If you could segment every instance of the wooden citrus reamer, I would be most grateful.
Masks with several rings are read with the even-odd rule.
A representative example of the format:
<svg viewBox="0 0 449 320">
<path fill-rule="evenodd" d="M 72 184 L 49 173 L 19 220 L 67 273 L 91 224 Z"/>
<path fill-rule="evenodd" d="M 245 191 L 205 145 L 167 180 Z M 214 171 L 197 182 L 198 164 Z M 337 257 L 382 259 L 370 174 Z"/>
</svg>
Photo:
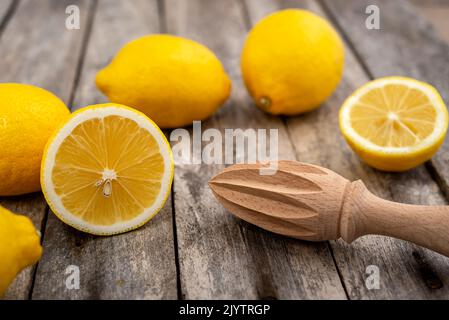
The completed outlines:
<svg viewBox="0 0 449 320">
<path fill-rule="evenodd" d="M 279 161 L 277 171 L 272 175 L 260 175 L 260 169 L 267 166 L 259 164 L 234 165 L 225 169 L 210 180 L 209 184 L 216 198 L 233 214 L 246 221 L 273 232 L 300 239 L 315 241 L 331 240 L 341 238 L 349 243 L 361 236 L 369 234 L 385 235 L 409 241 L 440 253 L 449 257 L 449 206 L 429 206 L 402 204 L 381 199 L 369 192 L 361 180 L 351 182 L 330 170 L 314 165 L 289 161 Z"/>
</svg>

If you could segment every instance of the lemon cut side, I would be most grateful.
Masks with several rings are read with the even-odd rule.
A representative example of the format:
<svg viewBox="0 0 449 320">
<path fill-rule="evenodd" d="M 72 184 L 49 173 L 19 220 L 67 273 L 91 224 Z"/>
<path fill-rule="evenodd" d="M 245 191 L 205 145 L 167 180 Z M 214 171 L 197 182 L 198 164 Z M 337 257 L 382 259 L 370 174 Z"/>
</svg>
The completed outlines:
<svg viewBox="0 0 449 320">
<path fill-rule="evenodd" d="M 410 78 L 400 77 L 388 77 L 371 81 L 356 91 L 345 101 L 340 110 L 340 128 L 345 138 L 356 153 L 368 164 L 378 169 L 388 171 L 403 171 L 414 167 L 430 159 L 436 152 L 444 140 L 448 126 L 448 113 L 445 105 L 438 91 L 430 85 Z"/>
<path fill-rule="evenodd" d="M 93 234 L 106 235 L 121 233 L 138 228 L 152 218 L 163 206 L 170 192 L 174 169 L 173 158 L 169 144 L 157 125 L 143 114 L 127 107 L 115 104 L 93 106 L 82 109 L 73 114 L 69 121 L 50 139 L 45 150 L 42 164 L 41 177 L 42 188 L 46 199 L 54 213 L 63 221 L 77 229 Z"/>
</svg>

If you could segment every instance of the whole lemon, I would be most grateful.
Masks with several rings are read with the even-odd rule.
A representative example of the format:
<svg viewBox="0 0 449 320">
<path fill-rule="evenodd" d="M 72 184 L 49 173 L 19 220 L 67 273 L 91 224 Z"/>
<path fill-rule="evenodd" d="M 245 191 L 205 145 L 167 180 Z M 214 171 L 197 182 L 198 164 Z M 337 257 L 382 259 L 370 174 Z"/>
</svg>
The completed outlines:
<svg viewBox="0 0 449 320">
<path fill-rule="evenodd" d="M 43 151 L 48 139 L 61 122 L 68 118 L 70 113 L 65 104 L 53 94 L 43 89 L 30 85 L 10 83 L 1 83 L 0 89 L 0 196 L 8 196 L 40 191 L 40 168 Z"/>
<path fill-rule="evenodd" d="M 3 295 L 9 285 L 20 271 L 24 268 L 35 263 L 40 259 L 42 252 L 39 236 L 30 219 L 25 216 L 14 214 L 0 205 L 0 256 L 1 260 L 0 267 L 0 297 Z"/>
<path fill-rule="evenodd" d="M 291 115 L 302 113 L 315 109 L 331 95 L 342 78 L 344 62 L 344 46 L 339 36 L 332 26 L 324 19 L 308 11 L 293 9 L 287 9 L 269 15 L 256 24 L 247 37 L 241 57 L 241 68 L 245 84 L 250 94 L 254 99 L 257 106 L 269 113 Z"/>
<path fill-rule="evenodd" d="M 146 114 L 159 126 L 163 128 L 171 128 L 183 126 L 190 124 L 195 120 L 202 120 L 208 117 L 224 103 L 230 94 L 231 83 L 220 62 L 214 54 L 206 47 L 192 40 L 169 35 L 150 35 L 142 37 L 127 44 L 121 49 L 111 63 L 97 74 L 96 81 L 97 87 L 113 102 L 130 106 L 139 110 Z"/>
</svg>

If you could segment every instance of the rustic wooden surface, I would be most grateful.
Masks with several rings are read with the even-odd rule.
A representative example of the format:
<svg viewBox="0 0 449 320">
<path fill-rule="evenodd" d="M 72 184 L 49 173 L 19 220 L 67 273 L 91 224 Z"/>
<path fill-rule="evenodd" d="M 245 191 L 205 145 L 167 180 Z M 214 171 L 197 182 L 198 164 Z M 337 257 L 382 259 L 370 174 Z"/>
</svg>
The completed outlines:
<svg viewBox="0 0 449 320">
<path fill-rule="evenodd" d="M 330 254 L 325 244 L 313 245 L 280 237 L 267 233 L 236 219 L 227 213 L 216 201 L 206 183 L 221 168 L 207 165 L 195 166 L 187 165 L 176 167 L 174 184 L 176 224 L 178 232 L 178 244 L 182 297 L 187 299 L 206 298 L 345 298 L 344 292 Z M 166 7 L 168 32 L 189 37 L 204 43 L 217 53 L 233 82 L 233 94 L 227 105 L 205 125 L 219 129 L 230 128 L 279 128 L 279 147 L 280 157 L 287 159 L 294 159 L 294 153 L 282 119 L 268 116 L 254 107 L 248 97 L 240 79 L 239 64 L 239 56 L 247 28 L 241 5 L 236 1 L 217 2 L 195 1 L 169 0 Z M 221 14 L 227 18 L 218 20 L 213 18 Z"/>
<path fill-rule="evenodd" d="M 0 81 L 29 83 L 41 86 L 57 94 L 74 110 L 82 106 L 108 101 L 96 90 L 93 80 L 96 72 L 108 63 L 118 49 L 126 42 L 144 34 L 166 32 L 188 37 L 205 44 L 217 54 L 233 82 L 232 97 L 220 111 L 203 124 L 203 128 L 275 128 L 279 130 L 279 158 L 315 163 L 327 167 L 352 180 L 361 178 L 372 192 L 387 199 L 413 204 L 446 204 L 449 193 L 449 146 L 447 142 L 432 161 L 406 173 L 387 174 L 371 169 L 357 159 L 339 133 L 337 115 L 340 104 L 353 90 L 372 78 L 396 74 L 412 76 L 436 84 L 447 103 L 449 99 L 449 52 L 444 25 L 449 19 L 438 9 L 448 7 L 438 1 L 427 1 L 347 0 L 192 0 L 69 0 L 1 0 L 0 6 Z M 31 217 L 43 237 L 44 254 L 37 267 L 25 269 L 7 292 L 6 299 L 176 299 L 218 298 L 279 299 L 449 299 L 449 259 L 405 242 L 384 237 L 367 236 L 348 246 L 342 241 L 310 243 L 274 235 L 234 218 L 216 202 L 207 185 L 208 179 L 223 167 L 204 165 L 180 165 L 176 167 L 172 197 L 161 212 L 143 228 L 125 235 L 103 238 L 84 235 L 63 224 L 49 211 L 41 194 L 0 199 L 2 205 Z M 346 62 L 344 78 L 334 95 L 318 110 L 303 116 L 284 118 L 269 116 L 255 108 L 242 84 L 239 66 L 239 56 L 247 31 L 262 17 L 271 12 L 288 7 L 307 8 L 328 19 L 341 33 L 346 45 Z M 381 30 L 366 30 L 364 9 L 370 4 L 377 4 L 381 11 Z M 81 30 L 65 30 L 65 8 L 72 4 L 79 5 L 81 13 Z M 70 265 L 80 266 L 81 286 L 79 290 L 68 290 L 65 285 L 65 270 Z M 380 290 L 370 290 L 365 286 L 366 268 L 370 265 L 378 265 L 380 273 Z M 436 31 L 426 19 L 431 18 Z"/>
<path fill-rule="evenodd" d="M 68 104 L 75 79 L 83 40 L 83 34 L 65 31 L 65 8 L 72 3 L 78 5 L 81 11 L 81 18 L 86 19 L 92 6 L 86 1 L 39 1 L 27 0 L 16 3 L 11 16 L 6 16 L 8 20 L 3 24 L 3 30 L 1 30 L 0 51 L 2 58 L 0 65 L 0 82 L 18 82 L 34 84 L 50 90 Z M 31 217 L 36 226 L 45 235 L 45 230 L 47 206 L 41 194 L 36 194 L 23 197 L 7 198 L 2 198 L 0 202 L 16 212 L 26 214 Z M 28 298 L 31 293 L 35 268 L 28 268 L 19 277 L 6 294 L 6 298 Z"/>
<path fill-rule="evenodd" d="M 427 1 L 419 0 L 411 0 L 416 7 L 419 11 L 420 15 L 426 18 L 433 26 L 436 30 L 438 35 L 443 38 L 447 42 L 449 42 L 449 19 L 447 18 L 449 15 L 449 2 L 445 0 L 425 0 Z"/>
<path fill-rule="evenodd" d="M 174 254 L 171 202 L 169 198 L 167 204 L 152 221 L 136 231 L 113 237 L 95 237 L 83 234 L 61 223 L 53 213 L 49 215 L 43 244 L 44 254 L 38 266 L 32 299 L 125 299 L 129 298 L 142 299 L 173 299 L 177 298 L 176 268 Z M 85 56 L 80 67 L 80 80 L 75 89 L 72 111 L 87 105 L 106 101 L 95 87 L 94 80 L 96 72 L 107 64 L 119 49 L 130 39 L 149 33 L 156 33 L 160 31 L 160 26 L 156 1 L 144 1 L 100 0 L 96 5 L 95 15 L 91 17 L 92 23 L 89 35 L 85 40 L 86 45 Z M 70 265 L 76 265 L 80 267 L 81 290 L 66 290 L 64 269 Z"/>
</svg>

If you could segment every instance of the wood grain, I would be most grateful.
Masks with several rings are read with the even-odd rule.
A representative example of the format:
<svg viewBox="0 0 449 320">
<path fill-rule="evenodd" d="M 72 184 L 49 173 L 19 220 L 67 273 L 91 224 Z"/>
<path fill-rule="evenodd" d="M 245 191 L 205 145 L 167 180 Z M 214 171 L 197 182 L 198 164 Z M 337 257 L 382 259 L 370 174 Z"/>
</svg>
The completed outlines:
<svg viewBox="0 0 449 320">
<path fill-rule="evenodd" d="M 422 16 L 428 20 L 433 26 L 437 32 L 439 36 L 447 42 L 449 42 L 449 2 L 445 0 L 410 0 L 411 3 L 414 4 L 417 9 L 418 14 Z"/>
<path fill-rule="evenodd" d="M 10 20 L 10 16 L 12 16 L 16 5 L 13 0 L 6 0 L 0 2 L 0 35 L 6 27 L 6 25 Z"/>
<path fill-rule="evenodd" d="M 146 225 L 135 231 L 111 237 L 95 237 L 77 231 L 63 224 L 53 213 L 49 215 L 44 243 L 44 254 L 37 271 L 33 295 L 33 299 L 175 299 L 177 295 L 175 258 L 173 240 L 171 200 L 169 198 L 164 208 Z M 119 0 L 99 0 L 78 86 L 75 95 L 73 110 L 91 104 L 107 102 L 95 86 L 94 79 L 97 72 L 106 65 L 125 43 L 143 35 L 159 31 L 158 9 L 156 1 L 139 1 L 126 2 Z M 65 283 L 66 276 L 65 271 L 70 264 L 80 267 L 80 288 L 76 290 L 67 290 Z"/>
<path fill-rule="evenodd" d="M 302 116 L 287 118 L 287 125 L 291 137 L 299 137 L 292 140 L 300 161 L 318 164 L 331 169 L 351 180 L 362 179 L 373 193 L 386 199 L 407 203 L 440 205 L 446 203 L 439 189 L 423 166 L 407 173 L 399 174 L 385 174 L 372 169 L 360 162 L 350 149 L 339 132 L 338 123 L 338 110 L 344 99 L 358 87 L 365 83 L 369 78 L 349 47 L 346 45 L 346 63 L 344 77 L 339 87 L 332 97 L 318 110 Z M 446 298 L 449 290 L 443 284 L 448 282 L 447 259 L 439 255 L 398 240 L 376 236 L 367 236 L 356 241 L 350 246 L 341 241 L 332 241 L 331 246 L 346 288 L 351 299 L 403 299 Z M 269 12 L 288 7 L 297 7 L 306 8 L 326 17 L 322 7 L 315 1 L 266 1 L 262 4 L 258 1 L 247 1 L 249 15 L 253 23 Z M 367 277 L 366 268 L 371 265 L 379 266 L 380 273 L 380 290 L 369 290 L 364 283 Z M 375 45 L 377 37 L 371 39 Z"/>
<path fill-rule="evenodd" d="M 263 298 L 286 299 L 321 299 L 325 298 L 342 299 L 346 297 L 333 262 L 332 257 L 325 243 L 314 244 L 294 240 L 271 234 L 233 217 L 216 201 L 207 185 L 209 178 L 224 167 L 221 165 L 177 165 L 175 172 L 175 211 L 179 256 L 179 263 L 182 298 L 191 299 L 252 299 Z M 276 128 L 279 133 L 279 156 L 285 159 L 294 159 L 293 149 L 281 118 L 267 116 L 254 106 L 242 84 L 239 69 L 239 56 L 247 30 L 243 8 L 238 1 L 191 1 L 169 0 L 165 2 L 168 32 L 191 38 L 200 42 L 212 49 L 223 63 L 233 82 L 233 91 L 230 100 L 217 114 L 203 124 L 203 129 L 215 128 L 223 132 L 224 128 Z"/>
<path fill-rule="evenodd" d="M 0 82 L 15 82 L 33 84 L 44 88 L 54 93 L 68 104 L 72 87 L 76 74 L 77 62 L 80 55 L 83 33 L 66 30 L 65 25 L 66 14 L 64 9 L 70 4 L 75 4 L 79 6 L 82 20 L 86 20 L 90 8 L 87 1 L 63 1 L 45 0 L 41 1 L 25 0 L 20 2 L 13 15 L 2 34 L 0 41 L 0 54 L 2 58 L 0 65 Z M 33 194 L 20 197 L 0 198 L 1 203 L 12 210 L 29 216 L 33 221 L 37 229 L 41 230 L 46 212 L 46 204 L 41 194 Z M 23 271 L 6 293 L 5 299 L 27 299 L 32 285 L 34 268 L 30 267 Z"/>
<path fill-rule="evenodd" d="M 340 225 L 342 239 L 349 243 L 362 236 L 367 235 L 383 235 L 409 241 L 413 243 L 432 250 L 448 257 L 449 257 L 449 234 L 447 231 L 449 228 L 449 206 L 432 206 L 405 204 L 386 200 L 375 196 L 369 191 L 361 180 L 357 180 L 348 187 L 341 214 Z"/>
<path fill-rule="evenodd" d="M 276 171 L 271 175 L 261 175 L 259 171 L 268 166 L 264 164 L 236 164 L 221 171 L 209 181 L 209 185 L 218 201 L 233 214 L 244 220 L 271 232 L 303 240 L 316 241 L 334 240 L 344 236 L 340 234 L 341 227 L 343 202 L 350 201 L 347 197 L 350 182 L 346 179 L 328 169 L 310 164 L 281 160 L 276 162 Z"/>
<path fill-rule="evenodd" d="M 373 170 L 361 163 L 348 147 L 338 131 L 337 114 L 340 104 L 351 92 L 371 78 L 394 73 L 416 77 L 437 85 L 447 103 L 449 96 L 447 59 L 448 47 L 435 34 L 429 24 L 405 1 L 375 0 L 381 9 L 381 31 L 369 31 L 364 28 L 364 8 L 373 1 L 363 0 L 286 1 L 264 0 L 228 1 L 174 0 L 158 1 L 164 8 L 156 6 L 156 1 L 137 0 L 126 3 L 120 0 L 99 0 L 91 35 L 86 28 L 96 1 L 80 0 L 21 0 L 0 32 L 0 81 L 33 83 L 52 91 L 68 103 L 74 98 L 74 109 L 85 105 L 107 101 L 93 85 L 94 74 L 107 63 L 122 44 L 143 34 L 160 31 L 159 25 L 167 25 L 167 31 L 189 37 L 208 45 L 222 60 L 233 81 L 233 93 L 230 101 L 214 117 L 203 123 L 203 128 L 275 128 L 279 130 L 280 158 L 311 162 L 328 167 L 350 179 L 362 178 L 370 190 L 383 198 L 414 204 L 446 204 L 446 199 L 423 166 L 404 174 L 386 174 Z M 209 178 L 224 167 L 212 165 L 177 165 L 174 188 L 181 291 L 180 298 L 300 298 L 345 298 L 345 288 L 351 299 L 437 299 L 449 297 L 449 278 L 448 259 L 404 242 L 376 236 L 362 238 L 350 246 L 341 241 L 314 244 L 274 235 L 234 218 L 215 201 L 207 186 Z M 285 7 L 305 7 L 335 21 L 348 40 L 345 76 L 338 90 L 319 110 L 303 116 L 283 119 L 267 116 L 254 107 L 240 80 L 239 57 L 247 29 L 265 14 Z M 177 298 L 171 203 L 169 199 L 165 208 L 149 224 L 135 232 L 111 238 L 97 238 L 78 233 L 66 226 L 50 212 L 44 236 L 44 257 L 39 265 L 32 298 L 70 299 L 93 298 Z M 19 197 L 1 198 L 0 203 L 15 211 L 30 216 L 38 228 L 45 224 L 46 205 L 40 193 Z M 19 276 L 6 294 L 6 299 L 27 299 L 30 295 L 34 270 L 30 267 Z M 449 174 L 444 170 L 449 160 L 447 142 L 440 153 L 429 164 L 447 195 Z M 65 29 L 65 7 L 72 4 L 80 6 L 82 29 L 70 31 Z M 65 289 L 65 268 L 71 264 L 79 265 L 81 270 L 81 289 L 72 291 Z M 370 264 L 380 267 L 380 290 L 368 290 L 365 285 L 366 269 Z M 5 16 L 13 0 L 1 0 L 0 5 L 0 22 Z M 82 57 L 84 44 L 88 44 L 86 56 Z M 344 280 L 342 285 L 336 269 Z"/>
<path fill-rule="evenodd" d="M 411 76 L 429 82 L 438 88 L 447 103 L 449 88 L 446 80 L 449 73 L 447 65 L 448 46 L 440 41 L 433 31 L 432 27 L 410 6 L 408 2 L 400 1 L 391 2 L 385 1 L 376 1 L 382 13 L 381 31 L 373 34 L 363 27 L 355 28 L 357 24 L 364 23 L 363 9 L 367 6 L 368 1 L 352 1 L 348 9 L 348 1 L 328 1 L 324 3 L 340 26 L 346 30 L 346 35 L 359 56 L 364 62 L 364 68 L 371 77 L 377 77 L 394 74 Z M 448 261 L 440 256 L 430 255 L 425 251 L 416 251 L 410 248 L 406 260 L 420 281 L 420 286 L 408 292 L 404 290 L 398 295 L 404 297 L 445 298 L 449 296 L 447 284 L 449 282 Z M 391 179 L 387 186 L 391 193 L 391 198 L 396 201 L 417 204 L 447 204 L 422 165 L 421 167 L 406 174 L 386 175 Z M 447 160 L 448 156 L 447 141 L 428 166 L 438 179 L 440 185 L 447 197 Z M 377 47 L 383 50 L 377 50 L 372 46 L 375 41 Z"/>
<path fill-rule="evenodd" d="M 275 162 L 277 170 L 271 175 L 260 175 L 261 170 L 268 168 L 268 164 L 236 164 L 224 169 L 209 180 L 209 185 L 218 201 L 235 216 L 271 232 L 303 240 L 314 241 L 336 240 L 340 238 L 349 243 L 364 235 L 383 235 L 409 241 L 449 257 L 449 206 L 430 206 L 405 204 L 386 200 L 375 196 L 367 189 L 362 180 L 350 181 L 326 168 L 310 164 L 293 161 L 280 160 Z"/>
</svg>

